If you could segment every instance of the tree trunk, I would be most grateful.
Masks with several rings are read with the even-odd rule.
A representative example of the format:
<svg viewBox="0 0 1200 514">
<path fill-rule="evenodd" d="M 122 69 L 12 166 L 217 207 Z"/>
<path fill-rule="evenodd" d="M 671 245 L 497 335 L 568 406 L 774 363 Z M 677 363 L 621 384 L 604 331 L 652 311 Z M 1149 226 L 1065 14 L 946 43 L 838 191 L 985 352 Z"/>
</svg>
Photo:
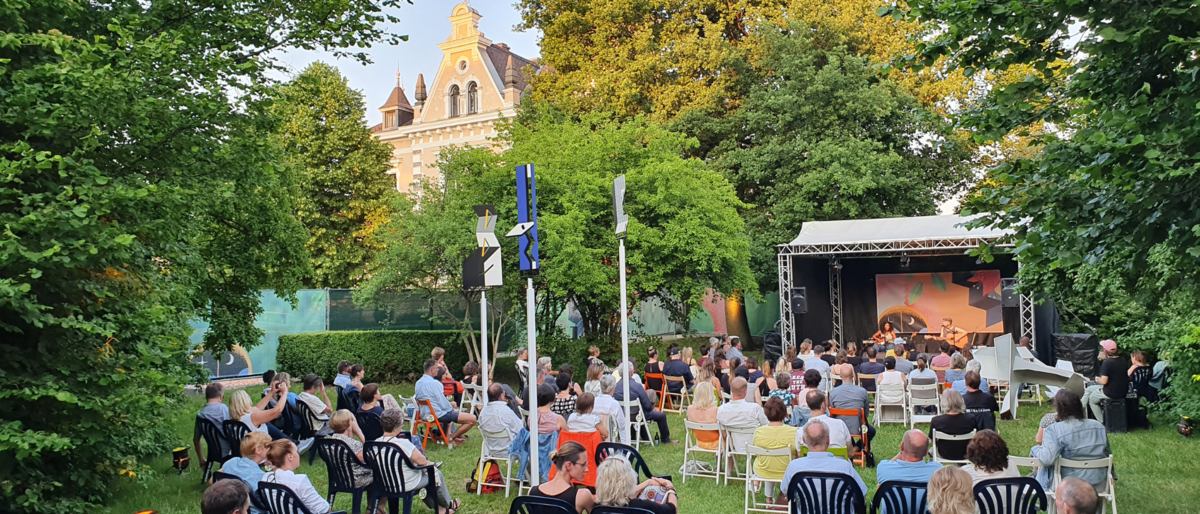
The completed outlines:
<svg viewBox="0 0 1200 514">
<path fill-rule="evenodd" d="M 741 291 L 736 291 L 724 299 L 727 329 L 730 336 L 737 336 L 743 341 L 743 349 L 746 350 L 753 346 L 753 341 L 748 324 L 748 319 L 746 313 L 746 308 Z"/>
</svg>

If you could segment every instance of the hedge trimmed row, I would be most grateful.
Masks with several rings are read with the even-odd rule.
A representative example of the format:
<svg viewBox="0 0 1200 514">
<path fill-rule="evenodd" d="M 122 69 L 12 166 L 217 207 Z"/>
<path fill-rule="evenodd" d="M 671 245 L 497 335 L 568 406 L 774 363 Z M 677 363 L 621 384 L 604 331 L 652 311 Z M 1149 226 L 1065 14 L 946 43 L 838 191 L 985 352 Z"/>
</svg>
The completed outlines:
<svg viewBox="0 0 1200 514">
<path fill-rule="evenodd" d="M 344 331 L 280 335 L 277 356 L 279 368 L 295 377 L 302 377 L 309 373 L 315 373 L 327 380 L 335 376 L 337 364 L 343 359 L 365 367 L 364 382 L 381 382 L 414 381 L 423 371 L 423 363 L 429 358 L 432 348 L 441 346 L 445 351 L 445 362 L 454 376 L 460 376 L 463 366 L 468 360 L 461 332 L 450 330 L 437 331 Z"/>
</svg>

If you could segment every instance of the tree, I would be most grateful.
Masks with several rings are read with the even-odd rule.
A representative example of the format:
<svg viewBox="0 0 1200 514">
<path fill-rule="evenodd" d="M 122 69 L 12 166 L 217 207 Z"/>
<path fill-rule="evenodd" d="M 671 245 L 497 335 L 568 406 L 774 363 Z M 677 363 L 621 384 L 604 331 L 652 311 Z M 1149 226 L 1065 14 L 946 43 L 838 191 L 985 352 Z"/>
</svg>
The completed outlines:
<svg viewBox="0 0 1200 514">
<path fill-rule="evenodd" d="M 741 200 L 752 206 L 743 211 L 752 244 L 752 265 L 761 288 L 774 289 L 778 278 L 777 246 L 793 239 L 805 221 L 924 215 L 936 214 L 939 203 L 963 188 L 968 177 L 967 152 L 950 131 L 950 126 L 934 113 L 922 108 L 905 87 L 880 76 L 867 57 L 855 55 L 843 48 L 817 49 L 805 25 L 797 23 L 787 27 L 762 27 L 757 59 L 749 64 L 758 83 L 730 116 L 701 123 L 695 130 L 720 141 L 709 154 L 713 166 L 732 182 Z"/>
<path fill-rule="evenodd" d="M 201 378 L 189 362 L 188 319 L 198 316 L 212 323 L 203 345 L 214 352 L 257 343 L 262 333 L 253 327 L 260 288 L 273 288 L 285 295 L 296 289 L 305 272 L 304 231 L 294 215 L 295 176 L 270 136 L 273 124 L 260 102 L 268 70 L 278 67 L 268 52 L 280 48 L 342 48 L 396 39 L 374 25 L 394 18 L 379 11 L 391 1 L 316 6 L 305 2 L 110 2 L 103 4 L 39 0 L 0 5 L 0 242 L 0 438 L 0 504 L 9 512 L 86 512 L 103 503 L 115 478 L 141 473 L 140 458 L 161 453 L 177 442 L 160 420 L 173 413 L 185 381 Z"/>
<path fill-rule="evenodd" d="M 973 131 L 978 142 L 994 140 L 1018 127 L 1041 121 L 1054 126 L 1038 138 L 1040 152 L 1031 157 L 1010 159 L 992 173 L 993 184 L 965 207 L 964 212 L 990 213 L 978 223 L 1015 229 L 1016 253 L 1022 264 L 1023 289 L 1064 295 L 1062 283 L 1050 279 L 1058 269 L 1070 273 L 1083 264 L 1118 276 L 1135 299 L 1154 297 L 1165 283 L 1172 288 L 1194 288 L 1200 261 L 1200 216 L 1197 173 L 1200 168 L 1200 85 L 1197 80 L 1200 21 L 1194 15 L 1194 1 L 1169 1 L 1150 4 L 1060 0 L 995 3 L 917 0 L 889 11 L 917 22 L 938 23 L 946 29 L 917 47 L 919 52 L 902 63 L 915 68 L 944 58 L 967 74 L 1025 65 L 1039 71 L 1021 81 L 993 88 L 982 103 L 961 118 L 959 125 Z M 1195 346 L 1195 339 L 1181 329 L 1155 342 L 1164 353 Z M 1197 385 L 1179 379 L 1171 385 L 1174 397 L 1195 396 Z M 1185 377 L 1200 372 L 1193 358 L 1177 373 Z M 1175 306 L 1161 312 L 1194 312 L 1195 303 Z M 1164 277 L 1160 284 L 1145 280 L 1147 275 Z"/>
<path fill-rule="evenodd" d="M 395 194 L 394 183 L 385 172 L 389 169 L 392 151 L 391 146 L 376 139 L 365 125 L 365 108 L 362 94 L 350 88 L 336 68 L 325 63 L 317 62 L 310 65 L 290 82 L 280 87 L 271 111 L 281 119 L 278 135 L 301 173 L 302 193 L 298 200 L 298 216 L 310 233 L 307 246 L 314 275 L 305 281 L 308 287 L 351 287 L 363 279 L 369 262 L 382 247 L 375 235 L 380 225 L 386 222 L 390 215 L 389 204 Z"/>
</svg>

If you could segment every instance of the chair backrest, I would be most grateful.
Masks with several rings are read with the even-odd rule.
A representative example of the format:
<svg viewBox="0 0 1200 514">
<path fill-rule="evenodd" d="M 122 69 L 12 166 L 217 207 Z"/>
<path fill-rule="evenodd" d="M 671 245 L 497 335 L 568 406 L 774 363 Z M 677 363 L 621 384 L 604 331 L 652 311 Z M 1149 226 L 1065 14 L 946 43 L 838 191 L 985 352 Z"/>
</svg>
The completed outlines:
<svg viewBox="0 0 1200 514">
<path fill-rule="evenodd" d="M 640 401 L 633 399 L 626 400 L 616 400 L 623 410 L 627 406 L 629 407 L 630 417 L 631 417 L 630 422 L 632 423 L 645 422 Z"/>
<path fill-rule="evenodd" d="M 665 382 L 669 382 L 673 383 L 677 382 L 681 384 L 681 387 L 685 385 L 686 381 L 683 376 L 678 376 L 664 375 Z M 680 393 L 675 393 L 677 394 L 686 393 L 686 388 L 682 388 Z M 635 509 L 638 510 L 645 510 L 643 509 Z"/>
<path fill-rule="evenodd" d="M 1040 483 L 1035 479 L 1028 477 L 1017 477 L 985 480 L 975 484 L 973 489 L 977 507 L 979 514 L 1036 514 L 1047 509 L 1047 497 Z"/>
<path fill-rule="evenodd" d="M 1073 460 L 1060 457 L 1055 460 L 1054 467 L 1055 485 L 1062 480 L 1062 476 L 1061 472 L 1063 468 L 1074 469 L 1106 469 L 1107 476 L 1104 482 L 1105 486 L 1099 492 L 1105 492 L 1109 489 L 1107 485 L 1112 477 L 1112 455 L 1100 459 L 1084 460 Z"/>
<path fill-rule="evenodd" d="M 297 401 L 296 405 L 299 411 L 300 423 L 300 438 L 305 439 L 313 437 L 317 430 L 315 426 L 316 416 L 312 409 L 304 401 Z"/>
<path fill-rule="evenodd" d="M 396 495 L 416 492 L 407 490 L 405 484 L 405 473 L 429 473 L 430 466 L 419 468 L 415 467 L 399 446 L 385 442 L 372 441 L 364 444 L 363 454 L 364 462 L 372 470 L 373 476 L 372 487 L 387 495 Z M 430 476 L 431 483 L 434 478 Z"/>
<path fill-rule="evenodd" d="M 247 482 L 236 475 L 215 471 L 213 474 L 213 482 L 215 483 L 221 480 L 240 480 L 248 486 L 252 491 L 249 496 L 252 506 L 259 510 L 268 511 L 268 506 L 264 503 L 262 498 L 258 492 Z"/>
<path fill-rule="evenodd" d="M 865 514 L 866 508 L 864 496 L 857 483 L 847 475 L 839 473 L 809 472 L 799 472 L 792 476 L 791 481 L 786 488 L 791 514 Z"/>
<path fill-rule="evenodd" d="M 653 514 L 653 512 L 646 509 L 634 507 L 614 507 L 597 505 L 591 510 L 589 514 Z"/>
<path fill-rule="evenodd" d="M 1040 460 L 1034 457 L 1022 457 L 1010 455 L 1008 459 L 1009 459 L 1010 466 L 1017 467 L 1024 467 L 1037 468 L 1041 466 Z"/>
<path fill-rule="evenodd" d="M 357 459 L 350 446 L 343 441 L 333 438 L 322 438 L 315 441 L 315 446 L 321 458 L 326 464 L 329 486 L 331 490 L 347 490 L 354 489 L 354 482 L 353 465 Z"/>
<path fill-rule="evenodd" d="M 698 445 L 698 440 L 695 435 L 695 431 L 714 432 L 718 434 L 718 448 L 721 448 L 722 436 L 719 423 L 698 423 L 685 420 L 686 439 L 684 443 L 686 447 L 692 447 Z"/>
<path fill-rule="evenodd" d="M 222 424 L 222 429 L 223 435 L 228 443 L 230 449 L 240 449 L 241 441 L 250 433 L 250 429 L 243 423 L 239 420 L 224 420 Z M 238 452 L 230 452 L 236 455 Z"/>
<path fill-rule="evenodd" d="M 606 459 L 611 456 L 622 456 L 629 462 L 634 470 L 642 475 L 647 479 L 654 477 L 641 455 L 634 447 L 624 444 L 609 442 L 603 442 L 597 446 L 594 459 L 596 465 L 598 466 Z"/>
<path fill-rule="evenodd" d="M 368 441 L 372 441 L 382 436 L 384 432 L 381 423 L 379 416 L 372 412 L 360 412 L 355 413 L 356 420 L 364 438 Z"/>
<path fill-rule="evenodd" d="M 1140 366 L 1134 370 L 1134 371 L 1129 377 L 1130 383 L 1136 386 L 1148 383 L 1151 378 L 1152 370 L 1149 366 Z"/>
<path fill-rule="evenodd" d="M 858 423 L 861 425 L 866 425 L 866 415 L 863 409 L 841 409 L 829 407 L 828 412 L 829 416 L 841 418 L 841 417 L 858 418 Z"/>
<path fill-rule="evenodd" d="M 927 378 L 925 379 L 914 379 L 912 383 L 909 386 L 909 393 L 913 399 L 938 399 L 938 387 L 936 381 Z M 916 383 L 917 380 L 929 381 L 927 383 Z"/>
<path fill-rule="evenodd" d="M 789 459 L 792 457 L 792 451 L 790 447 L 786 447 L 775 449 L 767 449 L 752 445 L 747 445 L 746 448 L 747 459 L 748 459 L 747 467 L 748 471 L 753 469 L 754 461 L 756 457 L 783 457 Z"/>
<path fill-rule="evenodd" d="M 926 514 L 927 510 L 926 497 L 927 482 L 918 482 L 889 480 L 879 485 L 871 504 L 871 513 L 879 513 L 881 504 L 886 514 Z"/>
<path fill-rule="evenodd" d="M 939 441 L 968 441 L 974 438 L 977 431 L 973 430 L 967 434 L 955 435 L 950 435 L 931 429 L 932 437 L 930 448 L 933 458 L 936 460 L 940 458 L 937 447 Z"/>
<path fill-rule="evenodd" d="M 509 514 L 575 514 L 575 506 L 561 499 L 549 497 L 535 496 L 519 496 L 515 498 L 510 506 Z"/>
<path fill-rule="evenodd" d="M 263 503 L 271 514 L 315 514 L 308 509 L 295 492 L 285 485 L 265 482 L 260 482 L 258 486 L 258 493 Z"/>
<path fill-rule="evenodd" d="M 486 430 L 481 427 L 478 427 L 483 439 L 482 443 L 482 450 L 485 458 L 495 457 L 499 458 L 503 458 L 508 456 L 507 448 L 511 445 L 512 435 L 507 431 L 492 432 Z M 493 452 L 490 448 L 489 441 L 503 441 L 506 449 L 504 453 Z"/>
<path fill-rule="evenodd" d="M 231 449 L 235 446 L 229 446 L 226 439 L 222 428 L 209 419 L 197 416 L 195 423 L 204 439 L 207 450 L 206 460 L 219 462 L 224 460 L 228 456 L 232 454 Z M 226 444 L 221 443 L 226 440 Z"/>
<path fill-rule="evenodd" d="M 727 451 L 740 452 L 744 452 L 746 447 L 753 439 L 756 428 L 744 427 L 731 427 L 721 424 L 719 425 L 721 429 L 727 434 L 726 441 Z"/>
<path fill-rule="evenodd" d="M 427 409 L 430 414 L 435 414 L 436 411 L 433 408 L 431 400 L 427 399 L 418 399 L 414 397 L 413 399 L 417 405 L 417 408 L 413 415 L 417 418 L 422 418 L 422 408 Z M 418 423 L 426 421 L 423 419 L 417 419 Z"/>
<path fill-rule="evenodd" d="M 346 402 L 344 398 L 345 390 L 344 386 L 337 385 L 335 384 L 337 399 L 336 398 L 337 406 L 338 410 L 345 408 Z"/>
<path fill-rule="evenodd" d="M 858 373 L 857 376 L 859 385 L 863 387 L 870 392 L 875 392 L 875 385 L 876 375 L 872 374 L 866 374 Z"/>
</svg>

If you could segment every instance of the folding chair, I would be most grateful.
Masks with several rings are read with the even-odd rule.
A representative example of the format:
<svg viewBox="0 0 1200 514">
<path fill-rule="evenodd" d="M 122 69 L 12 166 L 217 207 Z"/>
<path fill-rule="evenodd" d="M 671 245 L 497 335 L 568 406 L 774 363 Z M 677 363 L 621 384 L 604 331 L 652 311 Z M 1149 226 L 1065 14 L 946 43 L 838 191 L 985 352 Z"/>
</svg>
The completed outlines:
<svg viewBox="0 0 1200 514">
<path fill-rule="evenodd" d="M 1106 469 L 1106 475 L 1103 490 L 1096 493 L 1101 498 L 1101 513 L 1107 512 L 1106 505 L 1111 503 L 1112 509 L 1112 514 L 1117 514 L 1117 508 L 1115 498 L 1114 479 L 1112 469 L 1113 459 L 1111 455 L 1109 457 L 1084 461 L 1067 459 L 1060 457 L 1054 462 L 1054 479 L 1052 483 L 1055 489 L 1062 479 L 1061 469 L 1065 468 L 1074 469 Z"/>
<path fill-rule="evenodd" d="M 651 384 L 651 380 L 658 380 L 657 384 L 661 384 L 661 386 L 652 389 L 659 392 L 657 405 L 655 406 L 655 410 L 662 411 L 665 398 L 665 387 L 666 383 L 663 374 L 659 373 L 646 373 L 643 382 L 644 388 L 648 391 L 652 390 Z"/>
<path fill-rule="evenodd" d="M 867 390 L 871 406 L 875 405 L 876 390 L 877 388 L 875 383 L 876 375 L 872 374 L 864 374 L 858 373 L 857 378 L 860 386 Z M 865 384 L 869 382 L 872 387 L 868 389 Z"/>
<path fill-rule="evenodd" d="M 380 417 L 372 412 L 365 412 L 361 411 L 354 414 L 358 425 L 366 441 L 372 441 L 383 436 L 384 432 L 381 425 Z"/>
<path fill-rule="evenodd" d="M 689 401 L 689 394 L 686 386 L 686 382 L 683 377 L 669 376 L 664 376 L 664 386 L 660 397 L 664 399 L 661 405 L 661 410 L 665 412 L 683 413 L 686 408 Z M 680 392 L 676 393 L 669 392 L 671 383 L 678 383 Z M 678 404 L 674 403 L 677 398 Z"/>
<path fill-rule="evenodd" d="M 453 448 L 453 443 L 449 439 L 447 435 L 447 430 L 436 418 L 431 421 L 427 421 L 421 414 L 420 408 L 423 407 L 427 409 L 431 416 L 435 415 L 430 400 L 416 400 L 418 407 L 417 411 L 414 416 L 413 429 L 415 435 L 420 428 L 424 428 L 422 439 L 422 450 L 424 451 L 427 446 L 427 442 L 430 437 L 430 430 L 436 428 L 441 438 L 441 442 L 451 449 Z M 438 436 L 434 436 L 436 443 Z"/>
<path fill-rule="evenodd" d="M 719 425 L 725 433 L 725 441 L 724 452 L 728 462 L 725 473 L 725 483 L 727 486 L 729 479 L 740 480 L 745 480 L 738 469 L 736 460 L 739 456 L 744 457 L 748 462 L 749 458 L 745 449 L 752 441 L 756 428 L 738 428 Z"/>
<path fill-rule="evenodd" d="M 782 490 L 781 479 L 766 479 L 755 474 L 753 464 L 756 459 L 762 457 L 782 457 L 791 459 L 793 450 L 789 447 L 770 450 L 748 444 L 746 448 L 747 460 L 747 479 L 745 480 L 744 511 L 749 512 L 783 513 L 787 511 L 787 507 L 769 502 L 759 502 L 754 487 L 754 483 L 773 483 L 778 485 L 778 490 Z"/>
<path fill-rule="evenodd" d="M 932 419 L 935 415 L 921 414 L 915 412 L 916 408 L 921 407 L 932 407 L 940 412 L 939 401 L 939 396 L 936 382 L 926 384 L 916 383 L 910 384 L 907 398 L 909 413 L 908 415 L 910 427 L 915 427 L 915 423 L 931 423 Z"/>
<path fill-rule="evenodd" d="M 908 425 L 908 417 L 911 413 L 907 401 L 908 396 L 902 385 L 898 384 L 877 385 L 877 390 L 878 394 L 875 400 L 875 422 L 877 426 L 886 423 L 898 423 Z M 898 408 L 900 412 L 899 419 L 885 417 L 885 407 L 891 407 Z M 884 401 L 881 399 L 889 393 L 900 396 L 898 401 Z"/>
<path fill-rule="evenodd" d="M 512 439 L 511 435 L 507 431 L 499 432 L 490 432 L 480 427 L 480 432 L 482 436 L 481 451 L 479 465 L 476 473 L 477 481 L 476 493 L 480 496 L 486 477 L 483 472 L 483 464 L 489 460 L 506 463 L 506 469 L 501 474 L 506 499 L 510 495 L 509 483 L 517 480 L 511 472 L 514 457 L 507 452 Z M 491 441 L 503 441 L 503 452 L 499 448 L 499 444 L 494 450 L 489 447 Z"/>
<path fill-rule="evenodd" d="M 633 445 L 640 449 L 641 434 L 643 430 L 650 436 L 649 444 L 653 445 L 653 438 L 649 433 L 650 425 L 645 418 L 641 410 L 641 405 L 639 401 L 631 399 L 629 400 L 617 400 L 623 409 L 628 405 L 630 416 L 630 431 Z"/>
<path fill-rule="evenodd" d="M 857 435 L 851 434 L 851 439 L 860 441 L 862 445 L 862 450 L 855 450 L 850 453 L 852 463 L 859 464 L 861 468 L 866 468 L 866 456 L 869 451 L 868 429 L 867 425 L 866 414 L 863 409 L 844 409 L 828 408 L 830 417 L 859 417 L 858 422 L 860 426 L 860 433 Z"/>
<path fill-rule="evenodd" d="M 311 408 L 305 402 L 297 401 L 296 406 L 299 411 L 301 423 L 300 440 L 311 438 L 323 438 L 323 435 L 319 435 L 316 426 L 317 420 L 316 415 Z M 310 466 L 313 462 L 317 452 L 310 452 Z"/>
<path fill-rule="evenodd" d="M 721 477 L 721 464 L 723 459 L 724 437 L 718 423 L 696 423 L 685 420 L 684 458 L 682 483 L 686 483 L 687 476 L 714 478 L 719 485 Z M 709 453 L 715 455 L 715 471 L 711 473 L 703 472 L 688 472 L 690 462 L 702 463 L 708 462 L 693 458 L 695 453 Z M 713 432 L 717 433 L 717 449 L 710 449 L 700 447 L 696 431 Z"/>
<path fill-rule="evenodd" d="M 480 396 L 480 387 L 469 383 L 463 382 L 462 384 L 464 389 L 463 394 L 463 400 L 459 406 L 457 411 L 474 415 L 475 410 L 482 408 Z"/>
<path fill-rule="evenodd" d="M 950 435 L 942 433 L 936 430 L 932 430 L 932 436 L 931 447 L 932 457 L 934 461 L 944 464 L 965 465 L 971 463 L 967 460 L 954 460 L 941 457 L 938 451 L 938 445 L 939 441 L 970 441 L 976 435 L 976 429 L 966 434 L 958 435 Z"/>
<path fill-rule="evenodd" d="M 930 369 L 934 371 L 937 375 L 937 380 L 939 384 L 945 384 L 945 372 L 951 368 L 948 366 L 944 367 L 930 366 Z"/>
<path fill-rule="evenodd" d="M 249 426 L 239 420 L 224 420 L 222 424 L 222 432 L 231 449 L 238 449 L 238 452 L 231 452 L 235 455 L 240 455 L 240 447 L 241 443 L 250 432 Z"/>
<path fill-rule="evenodd" d="M 606 459 L 611 456 L 619 456 L 629 462 L 633 470 L 638 473 L 645 476 L 646 479 L 653 478 L 662 478 L 672 482 L 672 475 L 655 475 L 649 469 L 644 459 L 636 449 L 628 445 L 616 443 L 602 443 L 597 446 L 595 453 L 594 461 L 597 467 Z"/>
</svg>

